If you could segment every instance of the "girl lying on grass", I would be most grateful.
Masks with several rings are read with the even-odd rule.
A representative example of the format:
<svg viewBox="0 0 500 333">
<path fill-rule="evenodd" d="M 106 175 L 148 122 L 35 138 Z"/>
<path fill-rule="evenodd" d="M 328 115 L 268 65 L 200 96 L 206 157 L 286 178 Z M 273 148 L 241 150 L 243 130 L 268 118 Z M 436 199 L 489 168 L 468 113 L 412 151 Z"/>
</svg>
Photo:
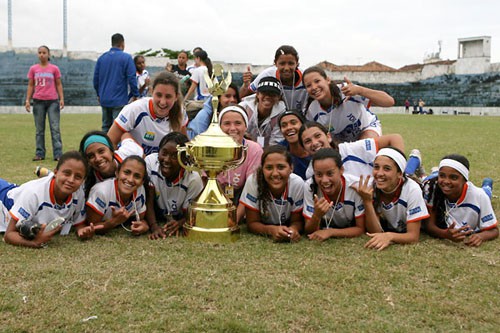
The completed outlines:
<svg viewBox="0 0 500 333">
<path fill-rule="evenodd" d="M 97 183 L 107 179 L 115 177 L 118 166 L 125 158 L 132 155 L 143 156 L 143 149 L 131 138 L 123 139 L 119 148 L 114 152 L 113 145 L 107 134 L 101 131 L 91 131 L 84 135 L 80 143 L 79 151 L 87 161 L 89 167 L 87 176 L 85 182 L 85 192 L 87 197 L 91 188 Z"/>
<path fill-rule="evenodd" d="M 355 187 L 364 201 L 366 228 L 371 239 L 365 244 L 366 248 L 382 250 L 394 243 L 405 244 L 418 242 L 420 233 L 421 221 L 429 217 L 420 186 L 414 181 L 406 177 L 404 173 L 406 166 L 406 158 L 401 151 L 392 147 L 380 149 L 375 159 L 373 169 L 373 185 L 370 185 L 370 176 L 361 176 L 357 187 Z"/>
<path fill-rule="evenodd" d="M 117 167 L 116 178 L 111 178 L 96 184 L 90 191 L 89 197 L 86 204 L 87 208 L 87 223 L 92 224 L 96 227 L 98 233 L 104 233 L 120 225 L 127 230 L 137 235 L 147 232 L 149 228 L 147 223 L 144 219 L 146 210 L 146 199 L 145 195 L 144 182 L 148 183 L 145 161 L 140 156 L 133 155 L 128 157 Z M 130 230 L 126 224 L 130 221 L 131 223 Z"/>
<path fill-rule="evenodd" d="M 186 220 L 188 207 L 192 200 L 196 198 L 203 189 L 203 184 L 200 175 L 196 172 L 188 171 L 181 167 L 178 160 L 177 153 L 177 145 L 184 146 L 189 140 L 184 134 L 177 132 L 171 132 L 161 139 L 158 153 L 154 153 L 146 157 L 147 172 L 150 180 L 150 184 L 148 189 L 147 212 L 147 218 L 151 231 L 149 238 L 153 240 L 179 234 Z M 158 225 L 157 220 L 165 223 L 163 228 Z"/>
<path fill-rule="evenodd" d="M 249 231 L 256 234 L 269 235 L 275 241 L 298 241 L 303 227 L 302 211 L 304 182 L 302 178 L 292 173 L 292 161 L 290 153 L 283 146 L 276 145 L 265 148 L 261 160 L 261 167 L 248 178 L 240 198 L 240 203 L 246 207 L 246 219 Z"/>
<path fill-rule="evenodd" d="M 85 178 L 87 166 L 82 156 L 77 151 L 70 151 L 61 156 L 53 173 L 46 177 L 30 181 L 18 187 L 0 179 L 0 232 L 5 232 L 4 241 L 9 244 L 37 248 L 44 247 L 52 238 L 56 234 L 67 235 L 74 224 L 78 229 L 78 237 L 85 237 L 86 233 L 93 232 L 93 225 L 85 226 L 85 198 L 81 186 Z M 45 230 L 47 224 L 57 218 L 63 218 L 64 222 L 51 231 Z M 30 232 L 25 233 L 26 229 Z"/>
<path fill-rule="evenodd" d="M 361 198 L 355 190 L 350 187 L 352 183 L 358 180 L 351 176 L 345 175 L 340 155 L 337 151 L 331 148 L 323 148 L 316 152 L 312 158 L 312 163 L 314 171 L 314 176 L 306 181 L 304 191 L 304 207 L 303 214 L 306 220 L 305 225 L 305 231 L 309 238 L 315 240 L 323 241 L 331 237 L 356 237 L 362 235 L 365 231 L 365 222 L 363 202 Z"/>
<path fill-rule="evenodd" d="M 469 246 L 479 246 L 485 241 L 497 238 L 499 234 L 497 220 L 489 198 L 483 189 L 476 187 L 469 179 L 469 162 L 466 157 L 456 154 L 444 156 L 440 163 L 438 176 L 424 185 L 424 193 L 430 212 L 430 217 L 426 224 L 427 232 L 434 237 L 449 239 L 455 242 L 462 242 Z"/>
</svg>

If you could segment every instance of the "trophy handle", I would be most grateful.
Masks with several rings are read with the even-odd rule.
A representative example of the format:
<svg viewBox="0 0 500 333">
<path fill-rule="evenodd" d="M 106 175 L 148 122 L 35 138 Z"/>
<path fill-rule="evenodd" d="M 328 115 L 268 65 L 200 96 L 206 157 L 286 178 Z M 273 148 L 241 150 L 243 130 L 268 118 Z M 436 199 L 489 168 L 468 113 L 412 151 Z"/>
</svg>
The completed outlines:
<svg viewBox="0 0 500 333">
<path fill-rule="evenodd" d="M 184 163 L 183 158 L 183 157 L 187 160 L 189 160 L 191 156 L 189 155 L 187 146 L 179 146 L 178 144 L 177 149 L 178 153 L 177 156 L 179 164 L 185 169 L 189 171 L 197 171 L 197 172 L 201 171 L 199 168 L 193 165 L 189 164 L 189 165 Z M 184 156 L 183 155 L 184 152 Z"/>
</svg>

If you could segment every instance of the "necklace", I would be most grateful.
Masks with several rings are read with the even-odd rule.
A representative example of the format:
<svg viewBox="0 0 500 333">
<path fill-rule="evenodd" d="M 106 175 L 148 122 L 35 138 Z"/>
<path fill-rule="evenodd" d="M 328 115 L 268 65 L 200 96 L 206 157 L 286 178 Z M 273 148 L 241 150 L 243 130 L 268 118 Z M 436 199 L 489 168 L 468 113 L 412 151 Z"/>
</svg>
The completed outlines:
<svg viewBox="0 0 500 333">
<path fill-rule="evenodd" d="M 456 209 L 456 208 L 460 206 L 460 204 L 456 205 L 458 204 L 455 202 L 453 204 L 447 199 L 445 199 L 445 221 L 449 227 L 450 226 L 453 224 L 453 218 L 451 215 L 452 211 Z M 448 207 L 451 206 L 451 208 Z"/>
<path fill-rule="evenodd" d="M 332 212 L 332 214 L 330 218 L 329 219 L 325 219 L 326 223 L 326 229 L 329 229 L 332 221 L 333 221 L 335 214 L 337 205 L 339 201 L 340 197 L 340 196 L 343 191 L 342 181 L 340 181 L 340 189 L 336 199 L 335 204 L 331 206 Z"/>
<path fill-rule="evenodd" d="M 398 183 L 393 190 L 389 191 L 386 191 L 382 189 L 379 190 L 385 194 L 392 194 L 397 191 L 401 183 L 401 178 L 398 182 Z"/>
<path fill-rule="evenodd" d="M 276 200 L 271 192 L 270 192 L 273 205 L 275 212 L 278 213 L 278 219 L 280 227 L 282 224 L 281 217 L 282 217 L 282 213 L 284 206 L 285 205 L 280 205 L 279 210 L 276 202 Z M 286 189 L 285 187 L 285 191 L 281 197 L 279 198 L 281 203 L 283 203 L 285 200 L 283 198 L 286 194 Z"/>
</svg>

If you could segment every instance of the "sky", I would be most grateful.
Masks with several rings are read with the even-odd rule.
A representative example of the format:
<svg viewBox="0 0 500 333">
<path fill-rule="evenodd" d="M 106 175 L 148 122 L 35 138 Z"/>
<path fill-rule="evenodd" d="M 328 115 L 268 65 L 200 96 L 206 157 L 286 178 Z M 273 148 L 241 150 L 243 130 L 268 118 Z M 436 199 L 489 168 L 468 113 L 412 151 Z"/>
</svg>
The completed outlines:
<svg viewBox="0 0 500 333">
<path fill-rule="evenodd" d="M 124 34 L 126 46 L 125 51 L 132 54 L 141 50 L 167 48 L 175 50 L 185 49 L 190 50 L 198 45 L 206 50 L 213 61 L 267 65 L 272 64 L 276 48 L 285 44 L 294 46 L 299 54 L 301 67 L 305 68 L 325 60 L 338 65 L 361 65 L 373 60 L 394 68 L 410 64 L 422 63 L 427 55 L 438 51 L 438 40 L 442 41 L 441 59 L 457 59 L 459 38 L 491 36 L 491 63 L 500 62 L 500 21 L 497 17 L 500 10 L 500 1 L 426 0 L 415 1 L 363 0 L 354 1 L 320 0 L 255 0 L 249 1 L 227 0 L 201 0 L 179 1 L 151 0 L 67 0 L 68 14 L 68 51 L 92 51 L 103 52 L 109 49 L 111 35 L 117 32 Z M 12 42 L 14 47 L 34 47 L 44 44 L 53 49 L 63 49 L 63 0 L 11 0 L 13 21 Z M 8 45 L 8 0 L 0 0 L 0 46 Z"/>
</svg>

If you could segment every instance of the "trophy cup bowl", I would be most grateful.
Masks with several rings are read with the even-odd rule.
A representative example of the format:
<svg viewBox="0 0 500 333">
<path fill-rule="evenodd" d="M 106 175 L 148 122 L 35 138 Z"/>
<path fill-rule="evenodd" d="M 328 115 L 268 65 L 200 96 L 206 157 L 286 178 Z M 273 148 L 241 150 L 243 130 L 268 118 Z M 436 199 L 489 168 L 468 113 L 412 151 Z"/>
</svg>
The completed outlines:
<svg viewBox="0 0 500 333">
<path fill-rule="evenodd" d="M 222 243 L 234 242 L 238 239 L 240 230 L 236 218 L 236 208 L 231 201 L 223 192 L 216 178 L 218 173 L 236 168 L 246 159 L 246 147 L 238 143 L 232 138 L 221 130 L 217 118 L 218 97 L 225 91 L 230 82 L 230 72 L 227 77 L 221 81 L 214 77 L 210 80 L 207 75 L 206 80 L 209 85 L 212 96 L 213 115 L 212 121 L 207 130 L 194 138 L 183 147 L 177 146 L 179 163 L 186 169 L 192 171 L 205 171 L 208 177 L 207 184 L 197 199 L 190 204 L 188 211 L 188 217 L 184 225 L 185 236 L 190 240 L 195 240 Z M 223 75 L 222 67 L 215 67 L 214 71 L 219 77 Z"/>
<path fill-rule="evenodd" d="M 223 132 L 217 124 L 211 124 L 207 131 L 197 136 L 183 147 L 178 146 L 178 159 L 182 166 L 188 170 L 195 171 L 205 170 L 208 177 L 206 186 L 196 200 L 191 203 L 188 210 L 188 217 L 184 225 L 184 230 L 187 238 L 191 240 L 197 240 L 221 243 L 233 242 L 239 239 L 239 228 L 236 217 L 236 208 L 230 199 L 226 197 L 216 179 L 218 172 L 236 168 L 246 159 L 246 147 L 237 143 L 229 136 Z M 191 162 L 185 163 L 186 158 Z"/>
</svg>

